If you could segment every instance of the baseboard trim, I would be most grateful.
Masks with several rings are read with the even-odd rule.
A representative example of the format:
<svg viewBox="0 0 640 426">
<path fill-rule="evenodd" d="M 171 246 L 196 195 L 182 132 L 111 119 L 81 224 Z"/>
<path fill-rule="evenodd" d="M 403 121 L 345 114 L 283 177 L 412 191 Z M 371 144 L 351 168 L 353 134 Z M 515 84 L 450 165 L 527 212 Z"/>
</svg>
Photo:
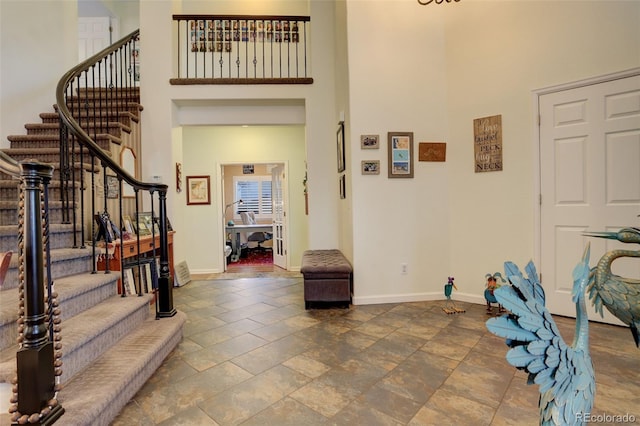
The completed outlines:
<svg viewBox="0 0 640 426">
<path fill-rule="evenodd" d="M 352 301 L 353 305 L 385 304 L 386 303 L 404 303 L 430 301 L 445 300 L 443 293 L 437 292 L 430 292 L 428 293 L 418 293 L 402 294 L 386 295 L 364 296 L 353 296 Z M 485 301 L 484 297 L 471 294 L 460 293 L 456 293 L 453 299 L 455 301 L 460 301 L 484 305 Z"/>
</svg>

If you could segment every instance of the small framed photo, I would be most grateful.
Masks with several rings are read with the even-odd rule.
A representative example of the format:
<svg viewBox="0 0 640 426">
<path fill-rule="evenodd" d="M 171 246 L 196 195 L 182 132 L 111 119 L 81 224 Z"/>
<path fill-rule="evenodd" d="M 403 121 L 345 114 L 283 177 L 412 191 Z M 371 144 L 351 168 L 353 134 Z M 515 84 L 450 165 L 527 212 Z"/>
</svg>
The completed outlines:
<svg viewBox="0 0 640 426">
<path fill-rule="evenodd" d="M 207 205 L 211 204 L 210 197 L 210 176 L 186 176 L 187 194 L 187 205 Z"/>
<path fill-rule="evenodd" d="M 361 173 L 364 175 L 378 175 L 380 172 L 380 161 L 378 160 L 363 160 L 361 163 Z"/>
<path fill-rule="evenodd" d="M 339 173 L 345 171 L 345 155 L 344 132 L 344 122 L 340 120 L 338 127 L 336 135 L 337 147 L 337 157 L 338 155 L 337 162 L 338 166 L 337 168 Z"/>
<path fill-rule="evenodd" d="M 339 180 L 339 188 L 340 198 L 342 199 L 346 199 L 346 179 L 345 174 L 341 174 Z"/>
<path fill-rule="evenodd" d="M 120 190 L 120 182 L 116 176 L 107 175 L 106 178 L 107 190 L 106 197 L 109 199 L 117 199 L 119 196 Z"/>
<path fill-rule="evenodd" d="M 138 235 L 142 236 L 151 235 L 154 233 L 158 236 L 159 232 L 155 232 L 153 228 L 154 224 L 152 219 L 151 212 L 139 212 L 137 217 L 138 219 L 136 223 L 137 228 L 136 230 Z"/>
<path fill-rule="evenodd" d="M 379 135 L 361 135 L 360 139 L 361 141 L 361 149 L 378 149 L 379 147 Z"/>
<path fill-rule="evenodd" d="M 135 235 L 135 231 L 133 223 L 131 217 L 128 215 L 123 215 L 123 227 L 124 231 L 131 235 Z"/>
<path fill-rule="evenodd" d="M 413 163 L 413 132 L 388 132 L 388 178 L 414 178 Z"/>
</svg>

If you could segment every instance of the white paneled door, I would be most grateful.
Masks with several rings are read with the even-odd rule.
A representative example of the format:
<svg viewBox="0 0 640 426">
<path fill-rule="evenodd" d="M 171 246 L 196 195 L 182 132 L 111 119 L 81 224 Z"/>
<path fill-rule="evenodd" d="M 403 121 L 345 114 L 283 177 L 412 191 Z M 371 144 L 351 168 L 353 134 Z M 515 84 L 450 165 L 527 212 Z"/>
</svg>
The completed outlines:
<svg viewBox="0 0 640 426">
<path fill-rule="evenodd" d="M 288 266 L 287 261 L 286 214 L 287 208 L 286 191 L 282 188 L 287 188 L 285 170 L 283 165 L 279 165 L 272 169 L 272 192 L 273 214 L 273 244 L 272 248 L 274 265 L 286 270 Z"/>
<path fill-rule="evenodd" d="M 591 267 L 607 251 L 624 246 L 632 250 L 640 250 L 640 246 L 621 243 L 617 241 L 582 236 L 584 231 L 616 231 L 624 227 L 639 226 L 640 202 L 640 74 L 550 93 L 539 96 L 540 130 L 540 229 L 541 259 L 538 267 L 546 293 L 547 305 L 552 313 L 575 317 L 575 304 L 571 302 L 572 271 L 580 259 L 586 243 L 591 242 Z M 613 273 L 627 277 L 640 278 L 640 260 L 624 258 L 614 262 Z M 603 320 L 589 305 L 589 319 L 619 324 L 618 320 L 607 312 Z"/>
<path fill-rule="evenodd" d="M 78 60 L 81 62 L 99 52 L 111 44 L 110 17 L 78 17 Z"/>
</svg>

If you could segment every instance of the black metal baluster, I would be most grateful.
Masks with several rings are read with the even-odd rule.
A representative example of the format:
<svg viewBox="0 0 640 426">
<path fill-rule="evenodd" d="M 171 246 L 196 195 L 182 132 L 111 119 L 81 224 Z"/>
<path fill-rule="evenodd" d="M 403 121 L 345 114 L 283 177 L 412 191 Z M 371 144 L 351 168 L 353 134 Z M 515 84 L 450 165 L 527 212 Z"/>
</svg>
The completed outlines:
<svg viewBox="0 0 640 426">
<path fill-rule="evenodd" d="M 140 234 L 140 222 L 139 199 L 139 189 L 134 187 L 135 199 L 136 225 L 136 229 L 138 230 L 137 235 L 137 247 L 136 262 L 139 266 L 141 249 Z M 134 281 L 134 286 L 138 295 L 142 295 L 141 294 L 137 285 L 136 287 Z"/>
<path fill-rule="evenodd" d="M 304 25 L 304 59 L 305 73 L 305 77 L 307 77 L 307 23 L 305 20 Z"/>
<path fill-rule="evenodd" d="M 118 196 L 119 202 L 120 224 L 120 258 L 123 263 L 124 261 L 124 240 L 125 242 L 124 236 L 125 228 L 123 225 L 123 186 L 122 177 L 118 175 Z M 125 269 L 123 264 L 121 264 L 120 273 L 121 293 L 121 297 L 126 297 L 126 290 L 124 286 L 125 274 Z"/>
<path fill-rule="evenodd" d="M 91 163 L 91 222 L 92 250 L 92 257 L 93 261 L 92 274 L 96 274 L 96 252 L 98 232 L 96 232 L 96 220 L 95 222 L 96 214 L 96 208 L 95 203 L 96 199 L 95 182 L 95 165 L 96 161 L 95 154 L 91 153 L 90 159 Z M 105 248 L 106 251 L 104 255 L 105 263 L 105 274 L 109 272 L 108 255 L 108 245 Z"/>
<path fill-rule="evenodd" d="M 298 38 L 298 42 L 294 43 L 295 48 L 296 62 L 296 78 L 299 77 L 299 40 Z M 296 26 L 295 27 L 296 31 L 295 34 L 297 38 L 299 34 L 298 31 L 299 25 L 298 21 L 295 21 Z M 293 41 L 293 33 L 292 35 L 292 43 Z"/>
</svg>

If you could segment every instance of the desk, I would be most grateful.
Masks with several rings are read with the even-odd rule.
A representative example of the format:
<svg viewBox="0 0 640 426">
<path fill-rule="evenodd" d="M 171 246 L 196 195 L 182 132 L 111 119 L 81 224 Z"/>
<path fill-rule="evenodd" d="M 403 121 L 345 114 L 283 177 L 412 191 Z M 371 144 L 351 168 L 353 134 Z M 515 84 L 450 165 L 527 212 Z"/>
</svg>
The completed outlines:
<svg viewBox="0 0 640 426">
<path fill-rule="evenodd" d="M 134 257 L 138 255 L 137 235 L 133 239 L 121 241 L 120 238 L 109 244 L 109 256 L 108 263 L 110 271 L 121 271 L 122 261 Z M 173 247 L 173 236 L 176 231 L 169 231 L 167 235 L 169 273 L 171 278 L 173 278 L 174 270 Z M 140 236 L 140 248 L 139 252 L 141 256 L 152 252 L 153 248 L 152 235 Z M 97 262 L 97 270 L 102 271 L 106 270 L 106 261 L 105 256 L 100 256 Z M 155 245 L 156 251 L 159 251 L 160 239 L 159 235 L 155 235 Z M 120 277 L 118 279 L 118 288 L 119 294 L 122 290 L 122 285 Z M 120 248 L 121 244 L 123 247 L 123 258 L 121 258 Z"/>
<path fill-rule="evenodd" d="M 231 239 L 232 247 L 231 262 L 237 262 L 240 256 L 240 234 L 243 233 L 250 234 L 255 232 L 259 232 L 272 233 L 273 229 L 272 224 L 259 224 L 251 225 L 237 224 L 239 225 L 226 226 L 226 232 L 229 234 L 234 234 Z"/>
</svg>

